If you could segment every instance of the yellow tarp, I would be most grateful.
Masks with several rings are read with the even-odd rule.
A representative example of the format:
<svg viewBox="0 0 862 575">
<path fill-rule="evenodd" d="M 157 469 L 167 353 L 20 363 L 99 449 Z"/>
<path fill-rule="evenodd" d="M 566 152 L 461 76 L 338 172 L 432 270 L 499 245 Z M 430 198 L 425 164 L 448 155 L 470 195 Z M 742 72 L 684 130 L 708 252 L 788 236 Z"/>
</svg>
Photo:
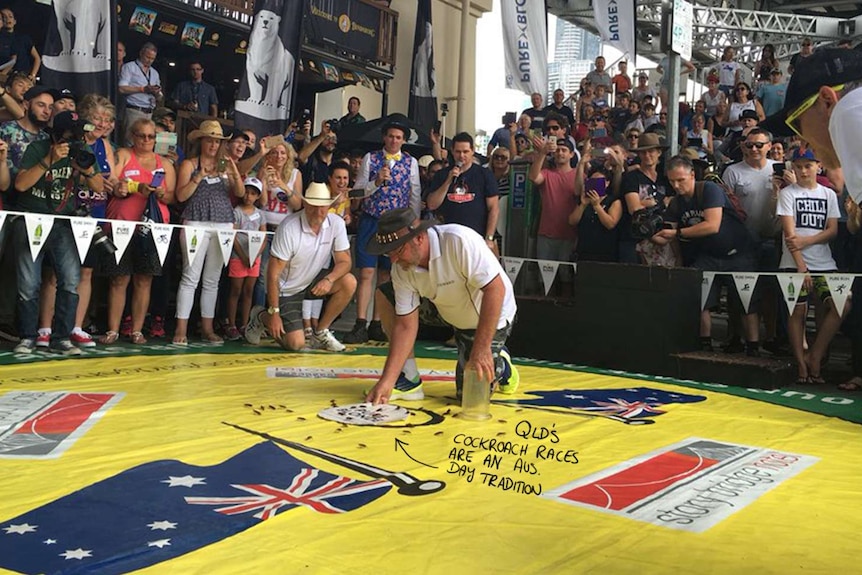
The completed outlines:
<svg viewBox="0 0 862 575">
<path fill-rule="evenodd" d="M 528 398 L 528 391 L 581 390 L 620 390 L 642 388 L 691 396 L 705 396 L 707 400 L 666 404 L 642 426 L 623 422 L 640 408 L 636 405 L 601 406 L 597 412 L 620 419 L 560 412 L 561 408 L 493 405 L 491 421 L 476 423 L 458 419 L 453 383 L 430 377 L 425 384 L 426 400 L 403 405 L 424 408 L 445 417 L 441 424 L 423 426 L 434 418 L 421 411 L 407 418 L 412 427 L 374 428 L 341 425 L 316 417 L 326 406 L 357 403 L 373 381 L 349 370 L 380 369 L 385 358 L 328 354 L 243 355 L 238 354 L 94 359 L 4 367 L 0 388 L 0 422 L 11 422 L 9 403 L 17 394 L 36 402 L 34 392 L 121 393 L 85 423 L 52 424 L 57 435 L 72 434 L 56 458 L 2 458 L 15 444 L 0 426 L 0 557 L 0 566 L 10 564 L 8 542 L 46 536 L 52 525 L 20 526 L 26 513 L 137 466 L 160 460 L 178 460 L 189 465 L 214 466 L 266 440 L 223 424 L 227 422 L 422 481 L 444 481 L 445 489 L 429 495 L 405 496 L 392 489 L 379 498 L 344 514 L 320 513 L 307 506 L 285 510 L 249 528 L 173 559 L 152 560 L 145 573 L 349 573 L 353 574 L 482 573 L 847 573 L 859 571 L 858 533 L 862 530 L 860 427 L 839 420 L 721 394 L 656 383 L 533 367 L 521 367 L 521 388 L 515 398 Z M 668 507 L 667 524 L 599 510 L 594 504 L 571 505 L 546 496 L 555 488 L 623 471 L 644 461 L 648 462 L 622 478 L 638 486 L 615 484 L 614 505 L 626 497 L 643 502 L 668 490 L 655 505 Z M 716 463 L 706 483 L 687 483 L 688 476 L 655 478 L 650 462 L 683 466 L 692 452 Z M 82 570 L 100 551 L 59 540 L 44 546 L 45 556 L 65 554 L 63 565 Z M 267 366 L 347 369 L 338 377 L 268 378 Z M 366 480 L 374 478 L 293 448 L 279 446 L 293 456 L 328 473 Z M 683 529 L 684 518 L 701 520 L 727 515 L 699 532 Z M 420 369 L 453 371 L 454 361 L 420 360 Z M 746 457 L 748 447 L 761 464 L 733 469 L 733 458 Z M 515 449 L 526 448 L 523 456 L 489 450 L 490 440 Z M 675 494 L 688 490 L 688 505 L 674 514 Z M 473 470 L 472 480 L 451 472 L 461 464 Z M 16 435 L 32 441 L 40 429 L 32 426 Z M 592 486 L 579 492 L 591 497 L 608 486 Z M 143 556 L 171 545 L 142 546 Z M 153 541 L 171 538 L 171 530 L 160 530 Z M 195 486 L 178 487 L 194 497 Z M 526 493 L 540 488 L 545 496 Z"/>
</svg>

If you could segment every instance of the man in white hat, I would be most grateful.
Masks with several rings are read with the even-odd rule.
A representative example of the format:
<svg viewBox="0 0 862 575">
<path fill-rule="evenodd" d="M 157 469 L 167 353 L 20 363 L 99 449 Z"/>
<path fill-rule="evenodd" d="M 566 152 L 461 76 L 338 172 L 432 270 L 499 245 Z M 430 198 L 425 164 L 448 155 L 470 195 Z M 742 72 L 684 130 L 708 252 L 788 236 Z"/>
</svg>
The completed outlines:
<svg viewBox="0 0 862 575">
<path fill-rule="evenodd" d="M 334 201 L 326 184 L 314 182 L 308 187 L 303 196 L 304 209 L 285 218 L 278 227 L 272 241 L 266 279 L 267 309 L 257 305 L 252 309 L 245 335 L 246 340 L 253 344 L 258 344 L 265 328 L 285 350 L 295 351 L 307 346 L 302 321 L 302 300 L 330 297 L 310 343 L 312 347 L 337 352 L 344 351 L 345 346 L 338 341 L 328 328 L 350 302 L 356 288 L 356 279 L 350 272 L 352 265 L 349 242 L 344 221 L 339 215 L 329 213 L 329 208 Z M 329 269 L 330 257 L 335 265 Z"/>
</svg>

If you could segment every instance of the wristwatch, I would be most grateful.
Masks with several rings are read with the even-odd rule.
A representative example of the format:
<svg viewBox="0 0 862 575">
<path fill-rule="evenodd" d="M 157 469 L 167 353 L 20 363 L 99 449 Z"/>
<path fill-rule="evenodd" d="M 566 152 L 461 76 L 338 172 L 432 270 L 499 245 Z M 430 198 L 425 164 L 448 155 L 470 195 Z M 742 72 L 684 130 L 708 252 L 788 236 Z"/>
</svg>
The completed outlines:
<svg viewBox="0 0 862 575">
<path fill-rule="evenodd" d="M 495 241 L 495 237 L 492 235 L 487 235 L 489 236 L 485 236 L 485 240 L 488 241 Z"/>
<path fill-rule="evenodd" d="M 268 307 L 266 311 L 271 316 L 280 313 L 280 308 L 278 307 Z"/>
</svg>

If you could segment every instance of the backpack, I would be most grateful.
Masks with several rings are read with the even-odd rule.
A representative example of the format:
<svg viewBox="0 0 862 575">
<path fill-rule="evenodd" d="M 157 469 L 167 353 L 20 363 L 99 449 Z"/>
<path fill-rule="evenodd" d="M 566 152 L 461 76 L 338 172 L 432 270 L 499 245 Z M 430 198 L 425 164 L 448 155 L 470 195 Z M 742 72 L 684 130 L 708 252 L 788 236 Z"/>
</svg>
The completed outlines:
<svg viewBox="0 0 862 575">
<path fill-rule="evenodd" d="M 695 194 L 700 205 L 702 205 L 703 201 L 704 186 L 705 182 L 710 182 L 716 184 L 723 190 L 728 202 L 732 208 L 731 213 L 741 222 L 745 222 L 747 218 L 747 213 L 741 203 L 739 198 L 717 174 L 708 173 L 703 181 L 697 181 L 695 185 Z"/>
</svg>

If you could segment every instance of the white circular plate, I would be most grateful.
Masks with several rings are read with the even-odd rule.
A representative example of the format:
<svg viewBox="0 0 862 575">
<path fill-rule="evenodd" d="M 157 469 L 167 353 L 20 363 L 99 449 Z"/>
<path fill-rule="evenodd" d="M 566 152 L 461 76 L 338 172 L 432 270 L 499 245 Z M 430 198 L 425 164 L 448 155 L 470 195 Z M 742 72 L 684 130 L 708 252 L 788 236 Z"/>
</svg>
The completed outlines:
<svg viewBox="0 0 862 575">
<path fill-rule="evenodd" d="M 321 418 L 341 423 L 356 425 L 380 425 L 406 419 L 409 414 L 408 410 L 400 406 L 392 404 L 383 404 L 374 406 L 370 403 L 361 403 L 327 408 L 317 413 Z"/>
</svg>

